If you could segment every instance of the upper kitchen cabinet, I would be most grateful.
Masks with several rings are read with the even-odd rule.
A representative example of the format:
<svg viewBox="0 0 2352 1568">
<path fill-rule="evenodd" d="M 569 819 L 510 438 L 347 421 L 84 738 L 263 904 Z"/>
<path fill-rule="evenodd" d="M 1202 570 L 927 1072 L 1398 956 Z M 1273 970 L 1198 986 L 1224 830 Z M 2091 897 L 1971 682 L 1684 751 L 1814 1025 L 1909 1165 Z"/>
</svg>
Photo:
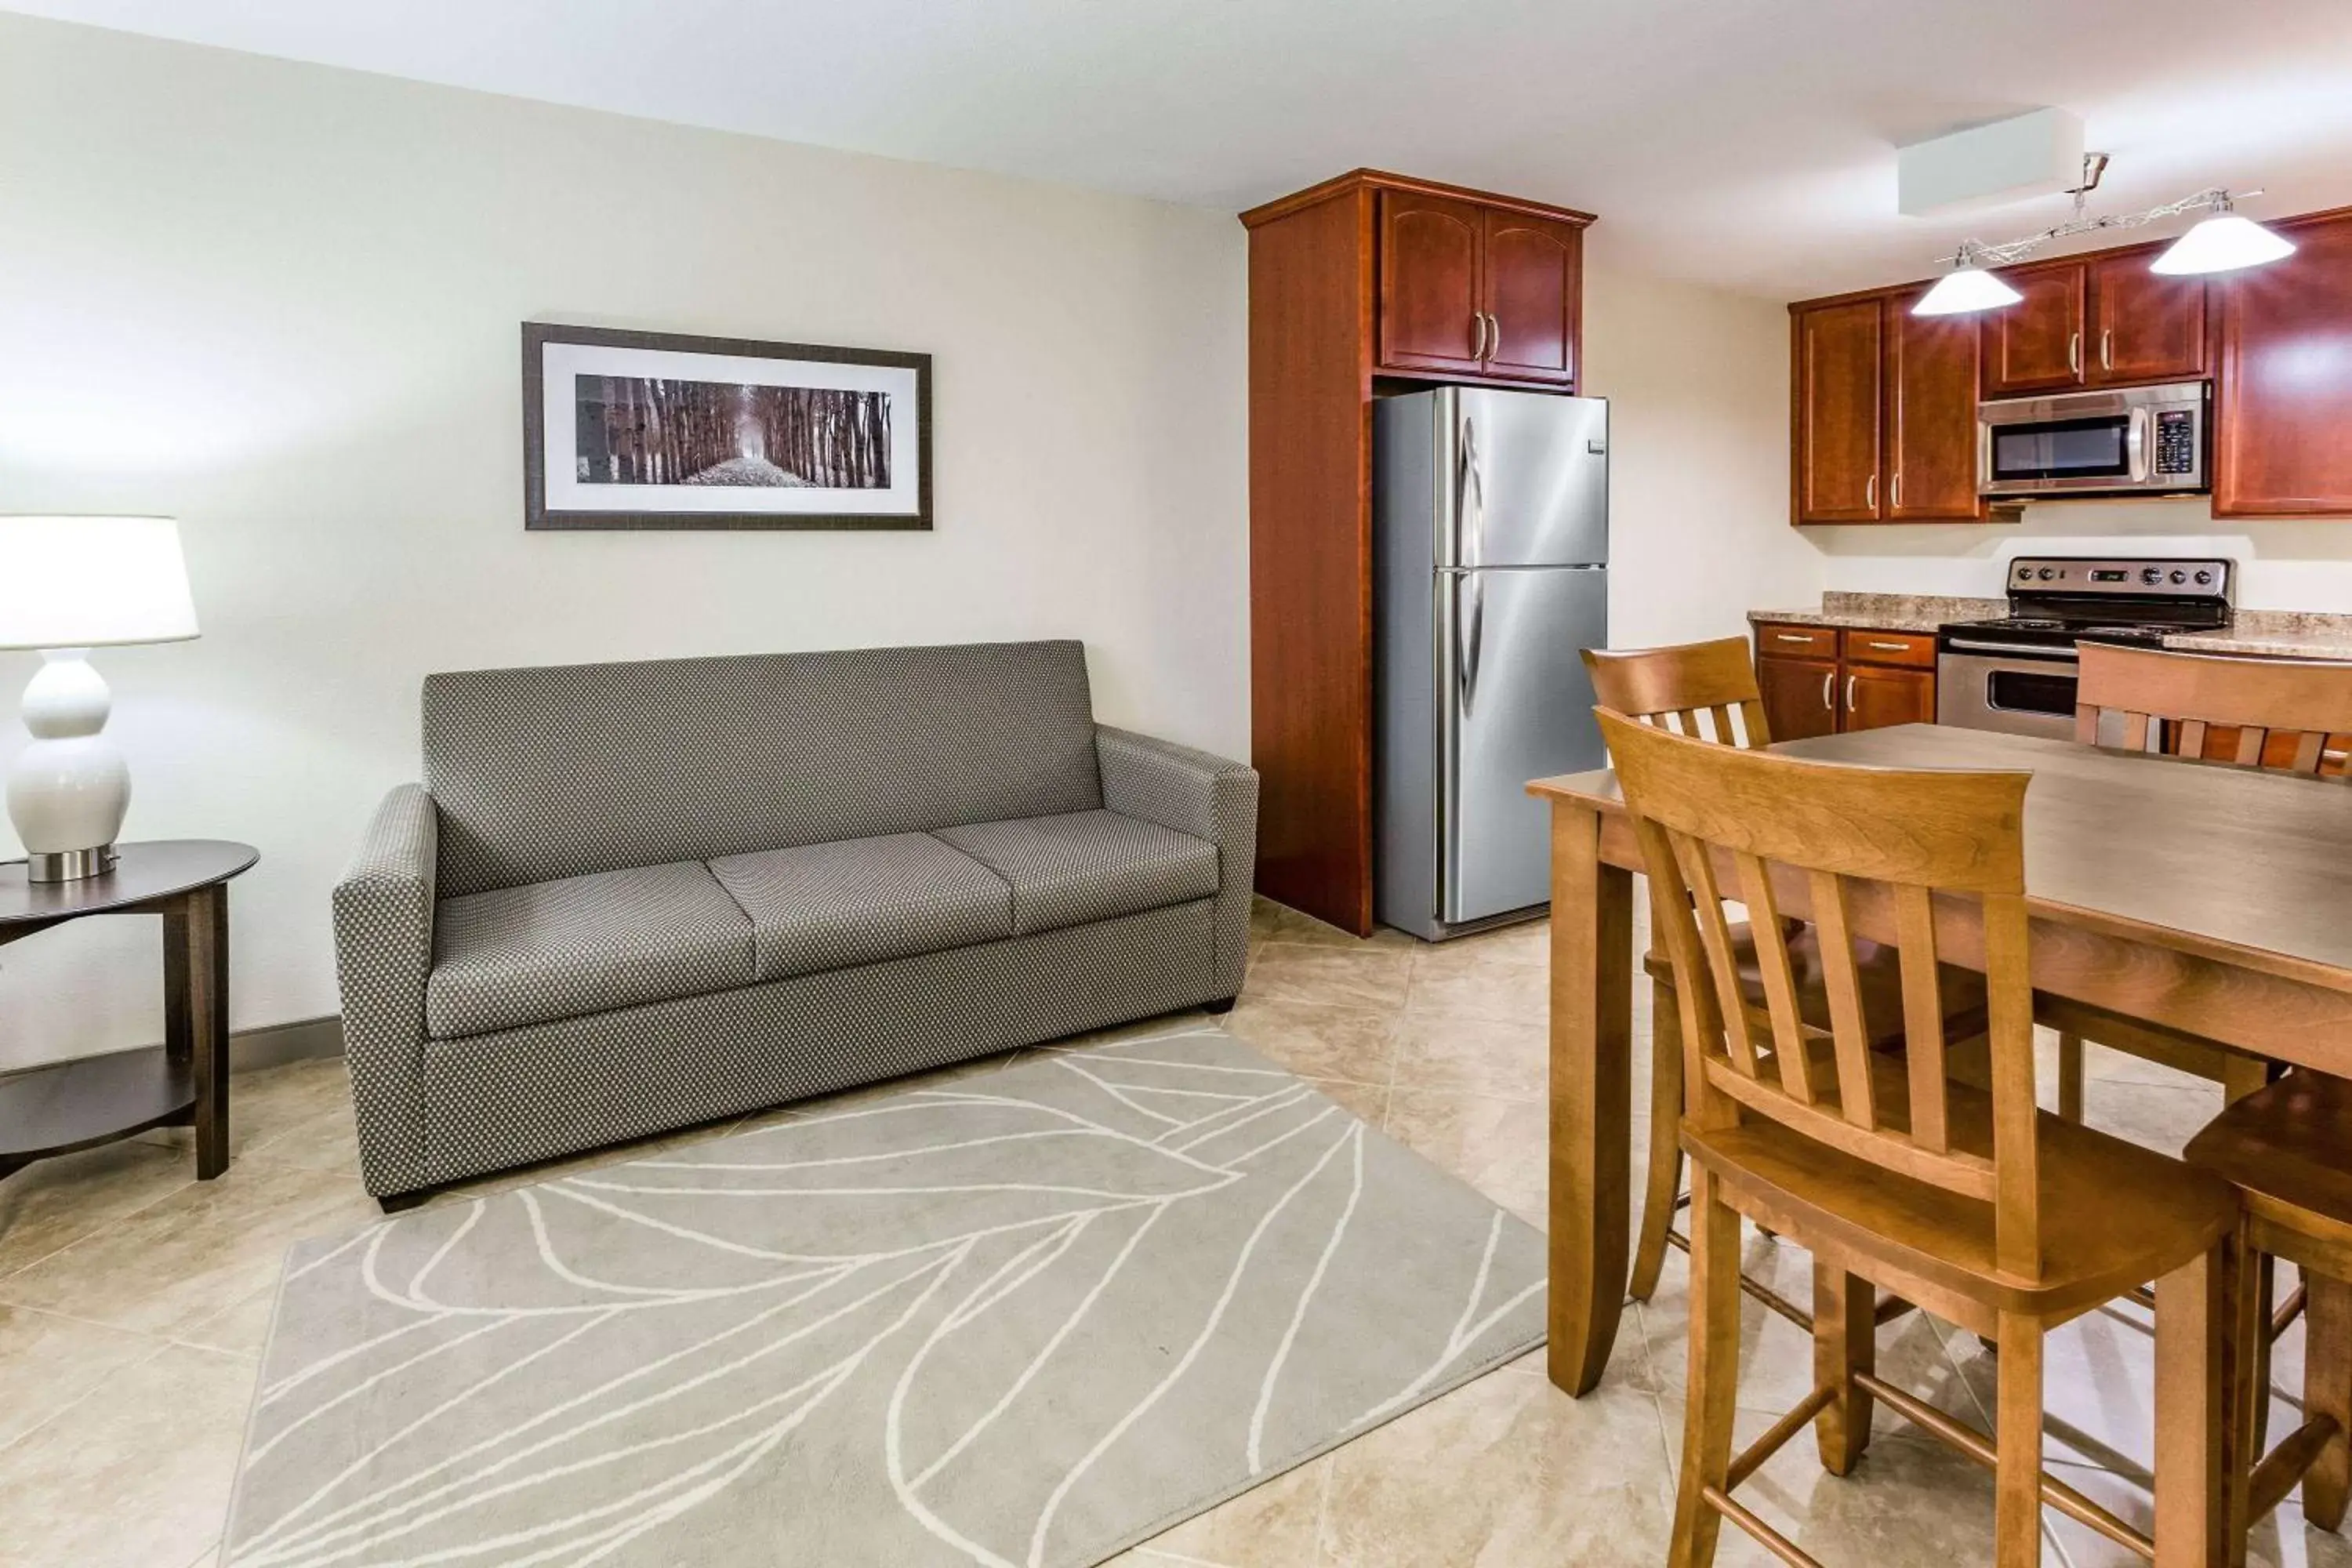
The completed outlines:
<svg viewBox="0 0 2352 1568">
<path fill-rule="evenodd" d="M 2202 277 L 2166 277 L 2148 270 L 2162 245 L 2146 245 L 2002 272 L 2001 277 L 2023 296 L 2020 302 L 1988 312 L 1982 317 L 1983 392 L 1989 397 L 2202 378 L 2207 373 L 2206 287 Z"/>
<path fill-rule="evenodd" d="M 2215 280 L 2219 332 L 2213 510 L 2216 516 L 2352 516 L 2352 207 L 2271 226 L 2299 248 L 2284 259 Z"/>
<path fill-rule="evenodd" d="M 1803 522 L 1867 522 L 1880 520 L 1883 300 L 1875 297 L 1796 310 L 1792 315 L 1791 374 L 1795 438 L 1791 477 L 1795 521 Z"/>
<path fill-rule="evenodd" d="M 1893 521 L 1972 521 L 1985 515 L 1978 489 L 1975 415 L 1979 373 L 1979 334 L 1974 322 L 1964 317 L 1913 315 L 1912 308 L 1925 290 L 1909 290 L 1885 301 L 1885 466 L 1884 518 Z"/>
<path fill-rule="evenodd" d="M 1578 368 L 1582 230 L 1591 218 L 1561 209 L 1541 209 L 1409 184 L 1378 186 L 1377 371 L 1448 380 L 1499 381 L 1573 389 Z"/>
</svg>

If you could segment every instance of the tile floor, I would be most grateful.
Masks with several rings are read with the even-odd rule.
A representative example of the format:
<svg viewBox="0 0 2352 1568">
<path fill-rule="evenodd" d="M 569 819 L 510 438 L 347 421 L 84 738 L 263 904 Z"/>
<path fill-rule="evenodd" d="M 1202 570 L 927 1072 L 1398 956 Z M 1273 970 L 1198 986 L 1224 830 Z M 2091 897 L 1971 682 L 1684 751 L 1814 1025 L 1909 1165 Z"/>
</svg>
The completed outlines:
<svg viewBox="0 0 2352 1568">
<path fill-rule="evenodd" d="M 294 1239 L 363 1225 L 377 1214 L 359 1185 L 342 1065 L 327 1060 L 242 1076 L 236 1084 L 236 1163 L 221 1181 L 194 1184 L 182 1134 L 157 1134 L 35 1167 L 0 1184 L 0 1564 L 199 1568 L 213 1562 L 281 1252 Z M 1681 1413 L 1685 1299 L 1678 1255 L 1654 1300 L 1628 1310 L 1612 1376 L 1588 1399 L 1570 1400 L 1545 1381 L 1538 1352 L 1128 1553 L 1121 1568 L 1355 1568 L 1663 1563 Z M 1227 1020 L 1234 1033 L 1535 1225 L 1545 1222 L 1544 931 L 1526 926 L 1432 949 L 1391 931 L 1362 942 L 1271 905 L 1260 904 L 1245 996 Z M 1943 1567 L 1989 1555 L 1991 1501 L 1988 1477 L 1882 1411 L 1871 1453 L 1852 1479 L 1826 1477 L 1802 1440 L 1785 1448 L 1741 1496 L 1833 1568 Z M 2070 1325 L 2052 1353 L 2050 1455 L 2074 1484 L 2143 1523 L 2152 1375 L 2146 1316 L 2126 1307 Z M 2177 1146 L 2219 1105 L 2216 1091 L 2131 1059 L 2094 1052 L 2091 1119 L 2129 1135 Z M 1938 1405 L 1983 1423 L 1993 1372 L 1974 1339 L 1914 1315 L 1886 1331 L 1881 1369 Z M 1810 1350 L 1796 1330 L 1749 1302 L 1741 1402 L 1751 1435 L 1806 1391 Z M 2290 1504 L 2253 1543 L 2258 1563 L 2352 1568 L 2352 1542 L 2305 1528 Z M 2125 1562 L 2117 1550 L 2061 1521 L 2048 1531 L 2045 1561 L 2079 1568 Z M 1794 1289 L 1807 1275 L 1802 1254 L 1755 1237 L 1749 1261 Z M 2300 1330 L 2279 1347 L 2279 1386 L 2298 1385 Z M 1721 1563 L 1769 1561 L 1727 1529 Z M 951 1070 L 997 1071 L 1021 1053 Z"/>
</svg>

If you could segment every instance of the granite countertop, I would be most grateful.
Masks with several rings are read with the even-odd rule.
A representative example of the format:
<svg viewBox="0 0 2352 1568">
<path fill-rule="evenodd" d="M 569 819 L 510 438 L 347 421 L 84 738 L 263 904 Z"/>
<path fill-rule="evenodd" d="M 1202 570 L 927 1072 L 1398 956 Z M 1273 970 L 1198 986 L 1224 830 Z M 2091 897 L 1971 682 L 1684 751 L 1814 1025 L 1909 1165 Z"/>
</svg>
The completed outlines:
<svg viewBox="0 0 2352 1568">
<path fill-rule="evenodd" d="M 2182 651 L 2352 661 L 2352 615 L 2250 609 L 2238 611 L 2228 626 L 2210 632 L 2176 634 L 2164 638 L 2163 647 Z M 1750 611 L 1749 622 L 1928 633 L 1949 622 L 1983 619 L 2008 614 L 2005 599 L 1831 591 L 1817 608 Z"/>
</svg>

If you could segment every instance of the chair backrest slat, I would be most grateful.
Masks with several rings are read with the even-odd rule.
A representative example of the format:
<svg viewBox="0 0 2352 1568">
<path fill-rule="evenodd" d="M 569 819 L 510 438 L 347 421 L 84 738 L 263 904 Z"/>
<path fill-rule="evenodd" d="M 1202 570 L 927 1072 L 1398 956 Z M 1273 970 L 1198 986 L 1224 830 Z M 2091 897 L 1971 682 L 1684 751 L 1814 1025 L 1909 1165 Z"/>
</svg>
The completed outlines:
<svg viewBox="0 0 2352 1568">
<path fill-rule="evenodd" d="M 2231 759 L 2238 766 L 2263 767 L 2273 737 L 2294 742 L 2285 771 L 2316 775 L 2326 763 L 2329 737 L 2352 734 L 2352 665 L 2223 658 L 2087 643 L 2079 645 L 2076 737 L 2095 745 L 2105 715 L 2120 716 L 2124 747 L 2135 751 L 2159 750 L 2181 756 L 2204 757 L 2211 730 L 2237 730 Z M 2335 777 L 2352 776 L 2352 769 L 2339 769 Z"/>
<path fill-rule="evenodd" d="M 1690 737 L 1759 748 L 1770 742 L 1749 645 L 1745 638 L 1728 637 L 1704 642 L 1636 650 L 1584 649 L 1582 655 L 1601 706 Z M 1710 715 L 1711 732 L 1699 727 L 1699 712 Z M 1735 710 L 1741 721 L 1737 729 L 1731 721 Z"/>
<path fill-rule="evenodd" d="M 1652 881 L 1657 932 L 1675 969 L 1694 1125 L 1719 1128 L 1748 1115 L 1763 1116 L 1845 1154 L 1993 1206 L 2001 1266 L 2031 1278 L 2041 1272 L 2031 986 L 2025 961 L 2022 814 L 2028 773 L 1864 769 L 1693 741 L 1601 708 L 1599 715 Z M 1953 902 L 1980 909 L 1986 945 L 1993 1109 L 1956 1110 L 1948 1076 L 1937 923 Z M 1860 934 L 1895 943 L 1900 971 L 1907 1065 L 1871 1050 L 1853 944 Z M 1831 1026 L 1806 1021 L 1786 938 L 1789 916 L 1813 922 Z M 1723 905 L 1735 893 L 1749 912 L 1765 1002 L 1760 1011 L 1743 999 Z"/>
</svg>

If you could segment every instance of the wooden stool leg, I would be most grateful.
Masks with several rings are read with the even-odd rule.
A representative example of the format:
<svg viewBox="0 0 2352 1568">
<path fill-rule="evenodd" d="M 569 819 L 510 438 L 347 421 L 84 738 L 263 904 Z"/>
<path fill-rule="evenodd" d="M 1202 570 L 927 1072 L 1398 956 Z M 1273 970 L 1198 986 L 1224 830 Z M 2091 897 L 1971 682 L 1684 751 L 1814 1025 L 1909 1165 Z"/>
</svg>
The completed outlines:
<svg viewBox="0 0 2352 1568">
<path fill-rule="evenodd" d="M 2352 1493 L 2352 1283 L 2305 1269 L 2305 1283 L 2307 1291 L 2305 1393 L 2306 1420 L 2325 1416 L 2336 1422 L 2337 1431 L 2305 1478 L 2302 1507 L 2307 1520 L 2330 1531 L 2339 1530 L 2347 1512 L 2347 1493 Z"/>
<path fill-rule="evenodd" d="M 2230 1561 L 2232 1516 L 2228 1461 L 2242 1440 L 2231 1432 L 2226 1405 L 2230 1277 L 2238 1264 L 2231 1240 L 2157 1280 L 2155 1428 L 2155 1568 L 2201 1568 Z"/>
<path fill-rule="evenodd" d="M 2078 1125 L 2084 1121 L 2084 1113 L 2086 1052 L 2083 1038 L 2078 1035 L 2062 1032 L 2058 1037 L 2058 1114 L 2062 1120 Z"/>
<path fill-rule="evenodd" d="M 1999 1320 L 1995 1435 L 1997 1450 L 1995 1568 L 2038 1568 L 2042 1561 L 2041 1486 L 2043 1403 L 2043 1336 L 2041 1324 L 2033 1318 L 2005 1314 Z"/>
<path fill-rule="evenodd" d="M 2267 1310 L 2263 1308 L 2254 1254 L 2247 1247 L 2242 1224 L 2230 1253 L 2226 1288 L 2230 1312 L 2227 1327 L 2227 1379 L 2222 1394 L 2227 1419 L 2225 1458 L 2231 1540 L 2231 1565 L 2241 1568 L 2246 1560 L 2249 1486 L 2252 1470 L 2263 1456 L 2264 1445 L 2258 1432 L 2254 1412 L 2269 1401 L 2261 1352 L 2268 1342 Z"/>
<path fill-rule="evenodd" d="M 1853 1373 L 1875 1372 L 1875 1289 L 1866 1280 L 1816 1261 L 1814 1265 L 1814 1380 L 1816 1384 L 1835 1387 L 1837 1395 L 1815 1420 L 1817 1444 L 1822 1466 L 1833 1475 L 1847 1476 L 1865 1451 L 1870 1439 L 1874 1403 L 1871 1395 L 1853 1383 Z"/>
<path fill-rule="evenodd" d="M 1728 1476 L 1736 1407 L 1740 1309 L 1740 1223 L 1738 1214 L 1720 1201 L 1715 1177 L 1695 1163 L 1692 1182 L 1689 1353 L 1685 1437 L 1669 1563 L 1671 1568 L 1710 1568 L 1716 1551 L 1722 1518 L 1703 1494 L 1708 1488 L 1722 1488 Z"/>
<path fill-rule="evenodd" d="M 1652 1087 L 1645 1196 L 1629 1294 L 1635 1300 L 1647 1301 L 1655 1290 L 1662 1269 L 1680 1184 L 1682 1159 L 1677 1137 L 1684 1102 L 1684 1064 L 1676 995 L 1671 985 L 1654 980 L 1652 1005 Z"/>
</svg>

